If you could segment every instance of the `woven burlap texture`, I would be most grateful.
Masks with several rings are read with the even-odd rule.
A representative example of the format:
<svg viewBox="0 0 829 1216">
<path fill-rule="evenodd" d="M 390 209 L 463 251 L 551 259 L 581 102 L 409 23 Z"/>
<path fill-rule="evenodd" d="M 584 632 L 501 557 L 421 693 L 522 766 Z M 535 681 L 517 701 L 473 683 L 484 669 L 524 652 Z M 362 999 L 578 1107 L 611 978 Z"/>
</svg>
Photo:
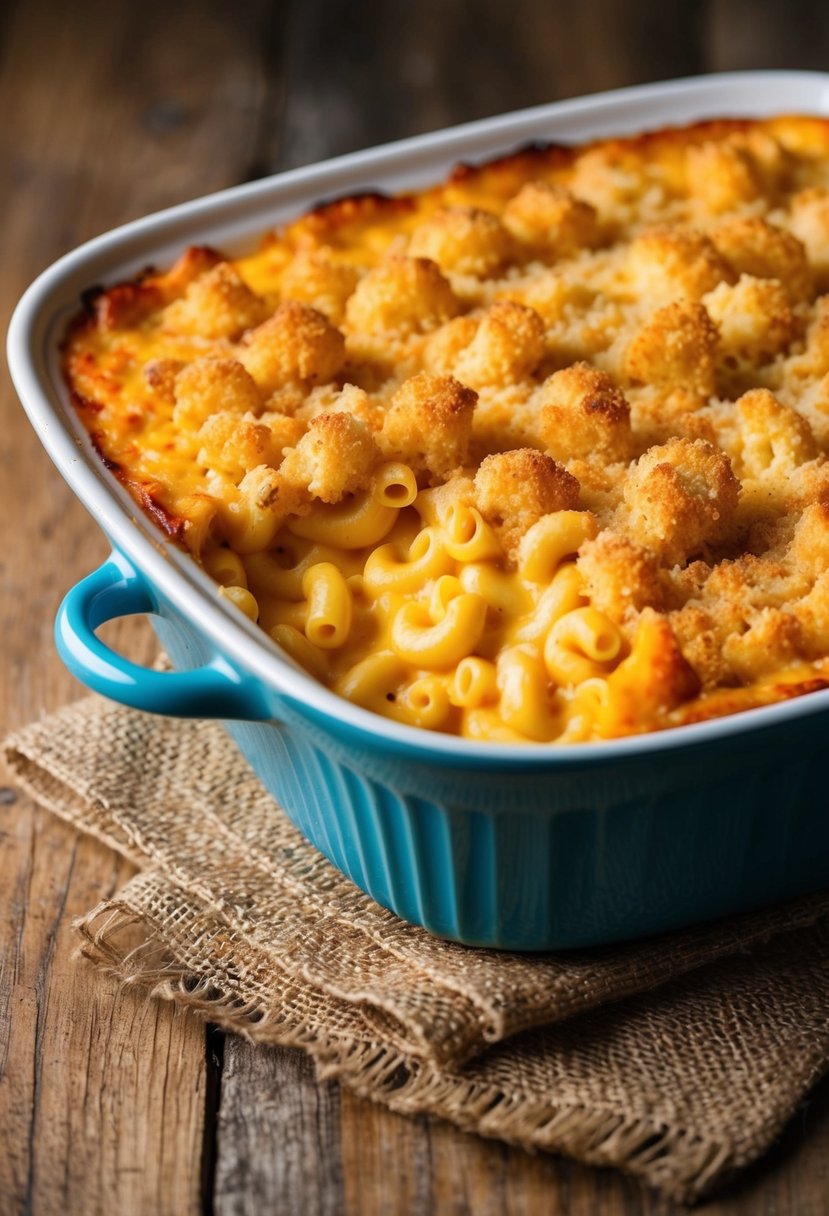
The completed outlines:
<svg viewBox="0 0 829 1216">
<path fill-rule="evenodd" d="M 89 697 L 7 739 L 5 755 L 20 784 L 42 804 L 131 859 L 141 872 L 118 894 L 78 922 L 85 954 L 116 974 L 253 1040 L 303 1047 L 313 1055 L 321 1076 L 335 1076 L 359 1093 L 403 1112 L 430 1112 L 480 1134 L 624 1169 L 677 1200 L 694 1201 L 765 1151 L 810 1086 L 829 1068 L 829 895 L 816 895 L 774 910 L 641 943 L 556 955 L 518 955 L 476 950 L 435 939 L 373 903 L 312 848 L 281 813 L 219 725 L 150 717 Z"/>
</svg>

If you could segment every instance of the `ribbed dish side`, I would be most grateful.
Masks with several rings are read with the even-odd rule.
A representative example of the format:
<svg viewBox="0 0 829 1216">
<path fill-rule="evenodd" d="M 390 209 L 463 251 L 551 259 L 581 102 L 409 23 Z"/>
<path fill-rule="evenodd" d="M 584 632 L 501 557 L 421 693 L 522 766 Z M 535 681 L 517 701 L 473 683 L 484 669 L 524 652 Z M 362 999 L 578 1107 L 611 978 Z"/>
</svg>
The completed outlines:
<svg viewBox="0 0 829 1216">
<path fill-rule="evenodd" d="M 405 919 L 439 935 L 470 944 L 529 950 L 580 947 L 651 934 L 762 905 L 826 885 L 829 880 L 829 814 L 818 797 L 821 757 L 814 749 L 803 759 L 782 758 L 759 749 L 752 765 L 741 763 L 736 774 L 726 757 L 706 756 L 698 783 L 689 785 L 685 764 L 677 766 L 675 783 L 666 782 L 663 768 L 651 782 L 640 772 L 594 781 L 592 798 L 583 796 L 584 774 L 563 772 L 521 791 L 511 774 L 469 775 L 475 807 L 443 804 L 370 779 L 332 755 L 300 725 L 230 723 L 228 727 L 254 769 L 306 837 L 363 890 Z M 163 638 L 175 661 L 192 662 L 192 640 L 178 655 L 180 626 Z M 413 777 L 400 761 L 395 781 L 404 787 Z"/>
</svg>

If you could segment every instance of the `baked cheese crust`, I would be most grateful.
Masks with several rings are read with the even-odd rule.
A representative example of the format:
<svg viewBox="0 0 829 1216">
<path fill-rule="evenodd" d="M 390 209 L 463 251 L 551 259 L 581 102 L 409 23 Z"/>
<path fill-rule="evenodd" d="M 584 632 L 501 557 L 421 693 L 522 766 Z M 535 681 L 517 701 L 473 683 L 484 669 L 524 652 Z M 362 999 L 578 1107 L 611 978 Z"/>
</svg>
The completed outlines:
<svg viewBox="0 0 829 1216">
<path fill-rule="evenodd" d="M 102 457 L 149 514 L 215 577 L 223 593 L 321 681 L 357 703 L 404 722 L 481 739 L 551 742 L 617 737 L 735 712 L 829 686 L 829 121 L 795 116 L 763 120 L 717 121 L 576 147 L 533 147 L 479 167 L 460 166 L 441 185 L 404 197 L 357 196 L 322 205 L 274 232 L 241 259 L 190 247 L 171 268 L 88 294 L 64 341 L 64 369 L 77 409 Z"/>
</svg>

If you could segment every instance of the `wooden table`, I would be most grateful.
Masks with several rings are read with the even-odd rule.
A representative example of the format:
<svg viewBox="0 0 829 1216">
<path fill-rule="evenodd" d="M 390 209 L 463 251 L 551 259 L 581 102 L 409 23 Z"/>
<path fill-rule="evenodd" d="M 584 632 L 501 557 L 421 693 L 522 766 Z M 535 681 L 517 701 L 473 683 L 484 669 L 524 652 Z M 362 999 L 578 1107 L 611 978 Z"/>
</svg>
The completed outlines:
<svg viewBox="0 0 829 1216">
<path fill-rule="evenodd" d="M 269 5 L 262 0 L 119 3 L 115 0 L 18 0 L 0 16 L 3 207 L 1 307 L 4 318 L 34 273 L 87 237 L 152 210 L 288 166 L 474 117 L 613 86 L 722 68 L 782 66 L 825 67 L 829 61 L 829 24 L 814 3 L 737 0 L 681 6 L 660 0 L 541 2 L 530 0 L 422 0 L 417 4 L 338 0 Z M 2 786 L 0 804 L 0 1216 L 14 1213 L 131 1214 L 423 1213 L 663 1213 L 673 1210 L 618 1175 L 478 1140 L 426 1119 L 403 1119 L 315 1079 L 305 1058 L 291 1051 L 255 1049 L 117 985 L 76 959 L 72 920 L 125 881 L 129 867 Z M 55 657 L 50 632 L 60 594 L 104 557 L 105 541 L 51 467 L 3 378 L 0 458 L 4 503 L 0 548 L 3 679 L 0 724 L 10 728 L 55 708 L 81 693 Z M 773 1153 L 705 1214 L 818 1216 L 829 1210 L 829 1086 L 819 1089 Z M 143 661 L 154 651 L 149 631 L 120 624 L 108 636 Z"/>
</svg>

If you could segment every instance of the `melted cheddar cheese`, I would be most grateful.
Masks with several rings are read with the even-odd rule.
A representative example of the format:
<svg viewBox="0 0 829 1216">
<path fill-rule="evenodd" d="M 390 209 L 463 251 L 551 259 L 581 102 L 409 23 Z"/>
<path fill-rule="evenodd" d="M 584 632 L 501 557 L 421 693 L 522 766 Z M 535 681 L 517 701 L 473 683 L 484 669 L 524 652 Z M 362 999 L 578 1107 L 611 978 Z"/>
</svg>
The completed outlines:
<svg viewBox="0 0 829 1216">
<path fill-rule="evenodd" d="M 64 342 L 64 370 L 75 404 L 101 456 L 153 518 L 200 561 L 224 595 L 314 676 L 353 702 L 406 723 L 486 740 L 554 742 L 611 738 L 736 712 L 829 687 L 829 122 L 787 116 L 763 121 L 720 121 L 573 148 L 532 148 L 477 168 L 462 166 L 439 186 L 397 199 L 368 194 L 327 204 L 289 223 L 239 259 L 192 247 L 171 268 L 88 295 Z"/>
</svg>

